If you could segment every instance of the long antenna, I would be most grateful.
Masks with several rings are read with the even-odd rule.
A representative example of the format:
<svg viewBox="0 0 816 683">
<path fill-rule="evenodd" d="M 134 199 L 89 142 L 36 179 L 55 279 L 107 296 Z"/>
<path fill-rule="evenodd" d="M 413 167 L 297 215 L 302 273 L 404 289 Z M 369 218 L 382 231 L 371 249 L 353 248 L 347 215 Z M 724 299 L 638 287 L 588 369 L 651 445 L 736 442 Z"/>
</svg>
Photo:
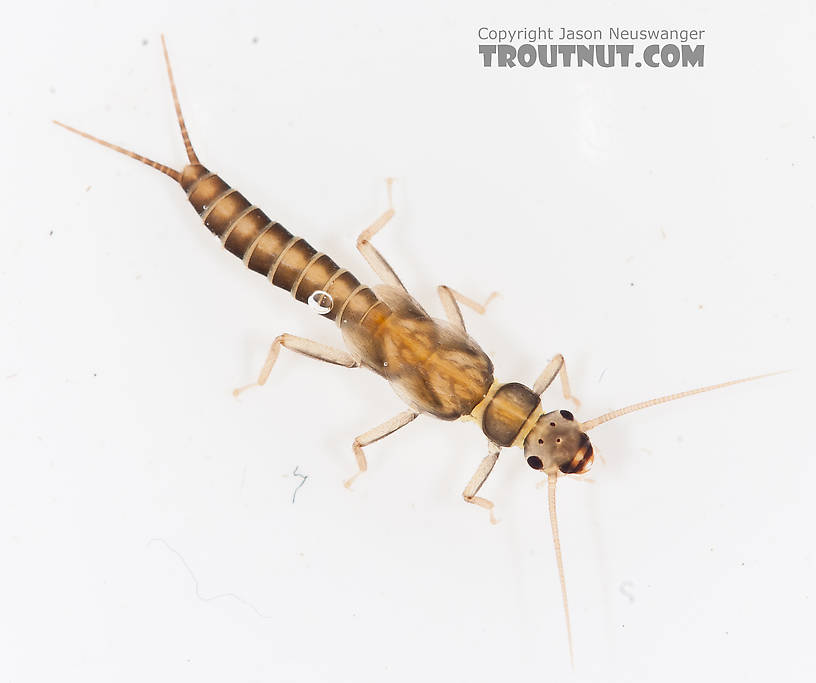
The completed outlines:
<svg viewBox="0 0 816 683">
<path fill-rule="evenodd" d="M 585 432 L 613 419 L 642 409 L 673 401 L 693 395 L 707 392 L 784 373 L 785 371 L 780 371 L 751 377 L 734 380 L 656 398 L 615 410 L 585 422 L 581 423 L 581 430 Z"/>
<path fill-rule="evenodd" d="M 569 612 L 565 577 L 556 512 L 556 497 L 557 469 L 547 473 L 547 481 L 549 514 L 556 558 L 559 575 L 566 626 L 571 664 L 574 670 L 574 662 L 573 645 Z"/>
</svg>

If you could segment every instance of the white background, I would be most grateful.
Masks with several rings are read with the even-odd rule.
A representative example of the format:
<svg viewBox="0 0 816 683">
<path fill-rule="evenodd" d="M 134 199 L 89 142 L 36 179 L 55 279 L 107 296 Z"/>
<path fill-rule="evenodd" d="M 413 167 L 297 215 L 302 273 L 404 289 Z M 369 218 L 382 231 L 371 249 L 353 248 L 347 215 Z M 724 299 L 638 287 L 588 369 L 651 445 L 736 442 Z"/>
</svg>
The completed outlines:
<svg viewBox="0 0 816 683">
<path fill-rule="evenodd" d="M 2 46 L 2 246 L 0 256 L 0 681 L 340 681 L 769 680 L 813 680 L 814 587 L 812 382 L 814 181 L 816 168 L 814 12 L 810 3 L 674 3 L 664 8 L 634 1 L 577 8 L 558 3 L 462 3 L 446 8 L 404 3 L 140 3 L 25 3 L 7 18 Z M 588 483 L 561 481 L 559 507 L 575 642 L 576 671 L 571 674 L 544 494 L 518 450 L 506 450 L 483 492 L 497 503 L 498 527 L 459 496 L 485 452 L 484 438 L 473 426 L 423 418 L 368 450 L 370 468 L 349 494 L 340 483 L 354 470 L 352 438 L 404 408 L 386 384 L 370 373 L 325 366 L 284 352 L 268 385 L 234 400 L 229 390 L 254 378 L 273 337 L 285 331 L 339 346 L 337 329 L 242 267 L 217 245 L 168 178 L 49 124 L 55 117 L 179 168 L 184 162 L 158 43 L 166 32 L 191 136 L 202 160 L 275 218 L 369 282 L 373 276 L 354 248 L 355 235 L 386 207 L 384 177 L 395 176 L 396 219 L 376 242 L 417 298 L 439 316 L 434 286 L 443 282 L 477 298 L 501 291 L 484 318 L 465 312 L 470 331 L 494 360 L 500 380 L 531 382 L 554 353 L 565 353 L 582 420 L 647 397 L 784 368 L 794 372 L 629 416 L 591 433 L 601 456 Z M 483 69 L 477 51 L 479 26 L 703 27 L 707 62 L 703 69 Z M 296 468 L 309 476 L 292 504 Z M 544 405 L 564 408 L 555 389 Z"/>
</svg>

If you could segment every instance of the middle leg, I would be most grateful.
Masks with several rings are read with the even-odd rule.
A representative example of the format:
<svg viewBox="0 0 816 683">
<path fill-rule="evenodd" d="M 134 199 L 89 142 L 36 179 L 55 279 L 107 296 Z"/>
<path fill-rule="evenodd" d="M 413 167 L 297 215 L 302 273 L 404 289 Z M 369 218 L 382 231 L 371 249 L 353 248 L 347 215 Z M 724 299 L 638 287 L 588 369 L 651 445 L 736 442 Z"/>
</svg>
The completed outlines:
<svg viewBox="0 0 816 683">
<path fill-rule="evenodd" d="M 459 304 L 467 306 L 478 313 L 482 315 L 486 313 L 486 308 L 493 299 L 498 296 L 498 292 L 494 292 L 489 295 L 484 304 L 480 304 L 474 300 L 445 285 L 439 285 L 437 290 L 447 318 L 449 322 L 464 332 L 466 328 Z"/>
<path fill-rule="evenodd" d="M 411 422 L 418 416 L 418 412 L 412 410 L 408 410 L 400 413 L 392 418 L 355 438 L 352 445 L 352 449 L 356 458 L 358 467 L 358 472 L 344 482 L 345 488 L 350 488 L 355 479 L 361 474 L 367 470 L 367 461 L 363 448 L 393 433 Z"/>
</svg>

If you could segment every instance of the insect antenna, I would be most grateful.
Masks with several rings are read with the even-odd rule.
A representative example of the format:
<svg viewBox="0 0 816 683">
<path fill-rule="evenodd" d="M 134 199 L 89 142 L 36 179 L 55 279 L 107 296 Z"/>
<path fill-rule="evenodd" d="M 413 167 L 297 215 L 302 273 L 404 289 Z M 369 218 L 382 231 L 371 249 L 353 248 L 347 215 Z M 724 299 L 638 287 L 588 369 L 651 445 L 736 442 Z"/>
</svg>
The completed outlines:
<svg viewBox="0 0 816 683">
<path fill-rule="evenodd" d="M 580 424 L 581 431 L 585 432 L 613 419 L 642 409 L 694 395 L 779 374 L 782 372 L 776 372 L 734 380 L 656 398 L 615 410 Z M 574 667 L 573 644 L 565 576 L 557 518 L 556 501 L 556 486 L 558 474 L 558 470 L 554 469 L 547 472 L 548 507 L 553 541 L 559 575 L 571 663 Z"/>
<path fill-rule="evenodd" d="M 573 645 L 565 577 L 558 526 L 556 508 L 556 486 L 558 474 L 557 469 L 547 473 L 548 504 L 551 529 L 559 575 L 566 626 L 570 658 L 571 664 L 574 670 L 574 662 Z"/>
<path fill-rule="evenodd" d="M 788 371 L 780 371 L 741 379 L 733 380 L 652 399 L 615 410 L 585 422 L 581 423 L 581 430 L 585 432 L 613 419 L 642 409 L 673 401 L 693 395 L 711 391 L 780 374 Z"/>
</svg>

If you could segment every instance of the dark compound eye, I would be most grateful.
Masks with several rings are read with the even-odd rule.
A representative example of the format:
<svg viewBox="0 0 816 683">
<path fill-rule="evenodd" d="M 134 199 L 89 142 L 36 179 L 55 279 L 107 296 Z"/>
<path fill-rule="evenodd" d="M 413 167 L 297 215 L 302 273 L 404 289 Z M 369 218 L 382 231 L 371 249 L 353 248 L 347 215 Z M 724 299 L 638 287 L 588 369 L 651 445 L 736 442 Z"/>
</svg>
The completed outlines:
<svg viewBox="0 0 816 683">
<path fill-rule="evenodd" d="M 540 438 L 539 440 L 538 438 L 538 442 L 541 446 L 542 444 L 543 446 L 544 440 Z"/>
<path fill-rule="evenodd" d="M 543 463 L 541 459 L 537 456 L 529 456 L 527 460 L 528 465 L 534 469 L 539 470 L 543 468 Z"/>
<path fill-rule="evenodd" d="M 560 412 L 561 416 L 567 420 L 572 421 L 574 420 L 574 416 L 570 411 L 564 410 L 560 410 Z"/>
</svg>

